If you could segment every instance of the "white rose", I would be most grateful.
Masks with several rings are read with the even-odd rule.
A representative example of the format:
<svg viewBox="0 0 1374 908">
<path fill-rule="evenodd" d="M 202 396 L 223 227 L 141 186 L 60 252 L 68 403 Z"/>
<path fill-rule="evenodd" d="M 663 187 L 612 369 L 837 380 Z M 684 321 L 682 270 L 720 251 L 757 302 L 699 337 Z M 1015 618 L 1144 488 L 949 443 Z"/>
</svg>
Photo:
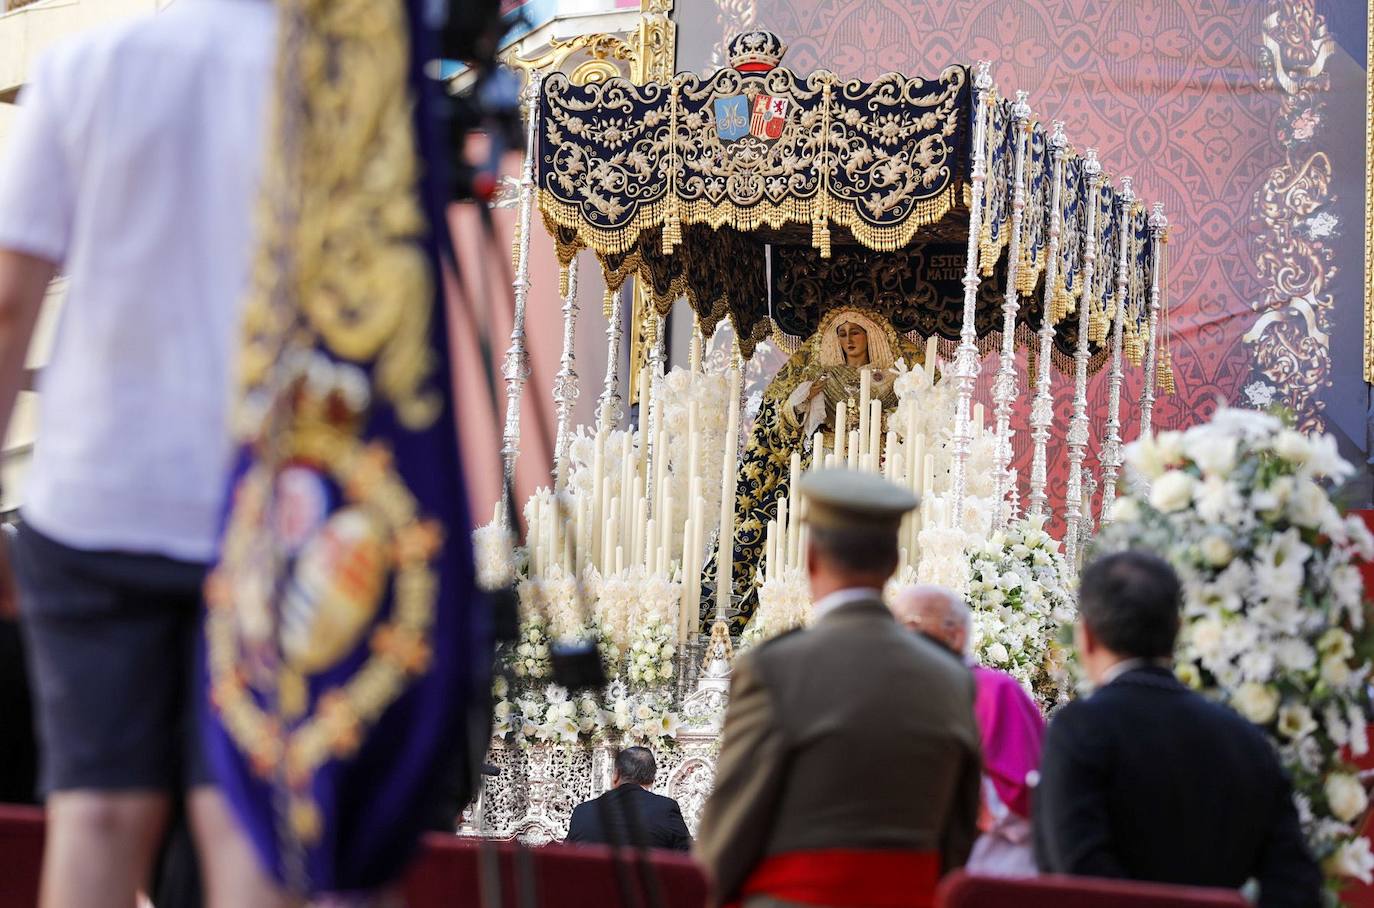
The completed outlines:
<svg viewBox="0 0 1374 908">
<path fill-rule="evenodd" d="M 1352 675 L 1348 662 L 1340 656 L 1332 654 L 1324 657 L 1321 661 L 1321 678 L 1329 685 L 1334 688 L 1341 688 L 1347 685 Z"/>
<path fill-rule="evenodd" d="M 1271 687 L 1249 681 L 1238 688 L 1231 700 L 1233 707 L 1252 723 L 1259 725 L 1266 725 L 1274 718 L 1280 699 L 1278 692 Z"/>
<path fill-rule="evenodd" d="M 1325 868 L 1328 873 L 1358 879 L 1367 885 L 1374 881 L 1374 853 L 1371 853 L 1369 840 L 1363 837 L 1358 837 L 1347 842 L 1325 861 Z"/>
<path fill-rule="evenodd" d="M 1176 511 L 1188 506 L 1192 502 L 1195 480 L 1188 474 L 1178 470 L 1170 470 L 1155 481 L 1150 491 L 1150 504 L 1156 509 L 1165 513 Z"/>
<path fill-rule="evenodd" d="M 1222 536 L 1215 534 L 1208 534 L 1201 542 L 1201 553 L 1209 565 L 1219 568 L 1223 567 L 1230 563 L 1234 555 L 1234 550 L 1228 541 Z"/>
<path fill-rule="evenodd" d="M 985 652 L 989 660 L 995 664 L 1005 664 L 1010 658 L 1009 654 L 1005 646 L 999 642 L 994 642 L 987 648 Z"/>
<path fill-rule="evenodd" d="M 1139 505 L 1133 497 L 1128 496 L 1117 499 L 1113 504 L 1110 514 L 1111 522 L 1134 523 L 1140 521 L 1141 513 Z"/>
<path fill-rule="evenodd" d="M 1327 778 L 1324 787 L 1326 798 L 1334 816 L 1343 822 L 1351 822 L 1365 810 L 1368 804 L 1368 799 L 1363 786 L 1355 776 L 1345 773 L 1334 773 Z"/>
</svg>

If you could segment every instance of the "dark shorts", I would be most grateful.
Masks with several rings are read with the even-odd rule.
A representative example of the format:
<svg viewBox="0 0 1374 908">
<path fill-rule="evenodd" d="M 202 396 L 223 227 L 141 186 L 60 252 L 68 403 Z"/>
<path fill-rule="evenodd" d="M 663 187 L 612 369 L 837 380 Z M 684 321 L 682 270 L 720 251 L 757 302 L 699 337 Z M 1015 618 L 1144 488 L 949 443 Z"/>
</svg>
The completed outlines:
<svg viewBox="0 0 1374 908">
<path fill-rule="evenodd" d="M 20 609 L 25 633 L 40 743 L 41 787 L 45 793 L 75 789 L 176 791 L 208 781 L 199 746 L 200 683 L 196 668 L 203 613 L 201 589 L 206 567 L 153 555 L 73 549 L 22 525 L 12 544 L 12 559 L 20 588 Z"/>
</svg>

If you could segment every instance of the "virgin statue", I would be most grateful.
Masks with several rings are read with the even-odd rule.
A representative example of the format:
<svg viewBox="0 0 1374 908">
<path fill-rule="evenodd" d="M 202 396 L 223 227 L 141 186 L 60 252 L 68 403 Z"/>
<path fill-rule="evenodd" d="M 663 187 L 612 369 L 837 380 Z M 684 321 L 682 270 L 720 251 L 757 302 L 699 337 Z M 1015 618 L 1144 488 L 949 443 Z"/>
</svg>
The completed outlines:
<svg viewBox="0 0 1374 908">
<path fill-rule="evenodd" d="M 824 447 L 833 448 L 837 407 L 845 402 L 847 429 L 857 428 L 862 373 L 869 370 L 871 399 L 881 401 L 884 423 L 898 401 L 893 387 L 898 360 L 912 367 L 924 361 L 920 348 L 897 332 L 886 318 L 869 309 L 843 306 L 824 315 L 815 333 L 792 354 L 769 384 L 740 463 L 737 482 L 733 568 L 734 597 L 739 603 L 739 614 L 732 619 L 732 631 L 742 631 L 757 603 L 756 574 L 766 541 L 767 523 L 777 516 L 777 502 L 788 495 L 790 455 L 799 451 L 803 469 L 811 465 L 815 432 L 823 433 Z M 715 603 L 716 559 L 712 556 L 703 574 L 702 621 L 709 628 Z"/>
</svg>

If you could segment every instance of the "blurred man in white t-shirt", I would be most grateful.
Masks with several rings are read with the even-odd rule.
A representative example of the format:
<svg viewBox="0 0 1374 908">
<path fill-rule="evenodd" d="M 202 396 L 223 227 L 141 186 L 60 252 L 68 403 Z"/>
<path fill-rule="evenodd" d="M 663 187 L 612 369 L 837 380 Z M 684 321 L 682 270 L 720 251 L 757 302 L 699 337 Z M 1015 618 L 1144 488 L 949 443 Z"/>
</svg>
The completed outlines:
<svg viewBox="0 0 1374 908">
<path fill-rule="evenodd" d="M 130 906 L 147 877 L 174 792 L 187 789 L 211 904 L 266 906 L 281 903 L 207 777 L 198 752 L 199 681 L 192 668 L 200 634 L 200 581 L 215 552 L 218 517 L 231 450 L 226 417 L 241 298 L 247 286 L 256 198 L 275 51 L 275 12 L 269 0 L 182 0 L 162 13 L 81 35 L 44 55 L 35 66 L 0 169 L 0 433 L 6 428 L 23 376 L 26 351 L 49 279 L 61 269 L 69 289 L 50 361 L 40 375 L 38 434 L 12 559 L 17 573 L 43 752 L 42 779 L 49 820 L 43 883 L 43 906 Z"/>
</svg>

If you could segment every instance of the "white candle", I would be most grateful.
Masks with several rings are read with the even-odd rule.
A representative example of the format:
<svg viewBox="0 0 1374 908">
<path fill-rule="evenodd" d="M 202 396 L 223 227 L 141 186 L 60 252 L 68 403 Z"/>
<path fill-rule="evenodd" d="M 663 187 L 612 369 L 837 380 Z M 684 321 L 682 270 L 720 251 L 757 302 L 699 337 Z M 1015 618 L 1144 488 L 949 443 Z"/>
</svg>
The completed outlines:
<svg viewBox="0 0 1374 908">
<path fill-rule="evenodd" d="M 689 618 L 692 592 L 688 574 L 688 565 L 690 561 L 690 552 L 693 529 L 690 513 L 683 527 L 683 555 L 680 571 L 680 601 L 678 637 L 679 641 L 686 640 L 692 623 Z"/>
<path fill-rule="evenodd" d="M 973 418 L 975 433 L 974 437 L 981 438 L 984 430 L 984 405 L 980 402 L 973 405 Z"/>
<path fill-rule="evenodd" d="M 594 529 L 602 527 L 605 517 L 603 495 L 603 491 L 606 484 L 604 475 L 605 467 L 605 432 L 603 428 L 598 428 L 595 438 L 593 460 L 593 476 L 591 525 Z M 598 531 L 596 540 L 597 546 L 596 550 L 592 554 L 593 559 L 601 558 L 600 535 Z"/>
<path fill-rule="evenodd" d="M 574 535 L 575 541 L 573 568 L 575 572 L 581 573 L 582 565 L 587 556 L 587 544 L 586 531 L 587 527 L 586 514 L 588 502 L 581 494 L 575 498 L 576 509 L 575 514 L 575 531 Z"/>
<path fill-rule="evenodd" d="M 698 452 L 699 444 L 697 435 L 698 417 L 698 404 L 696 400 L 692 400 L 689 406 L 688 417 L 688 476 L 689 484 L 698 477 L 699 467 L 699 456 Z"/>
<path fill-rule="evenodd" d="M 702 499 L 700 478 L 696 477 L 693 482 L 694 558 L 691 570 L 694 590 L 692 614 L 693 622 L 698 621 L 701 611 L 701 579 L 704 557 L 704 503 Z"/>
<path fill-rule="evenodd" d="M 622 531 L 626 537 L 632 537 L 633 532 L 634 482 L 635 454 L 632 446 L 633 438 L 632 433 L 627 430 L 622 435 L 621 458 L 621 472 L 619 494 L 620 508 L 617 513 Z"/>
<path fill-rule="evenodd" d="M 918 413 L 914 402 L 908 405 L 904 440 L 906 459 L 905 467 L 907 484 L 913 489 L 917 489 L 917 473 L 920 467 L 920 460 L 916 453 L 916 447 L 915 440 L 918 435 Z"/>
<path fill-rule="evenodd" d="M 618 511 L 619 499 L 617 497 L 612 499 L 611 515 L 607 524 L 607 537 L 605 549 L 606 556 L 603 571 L 609 573 L 616 570 L 616 552 L 619 547 L 619 524 Z"/>
<path fill-rule="evenodd" d="M 738 448 L 738 427 L 740 412 L 740 391 L 741 375 L 738 367 L 732 366 L 730 374 L 727 425 L 723 443 L 722 471 L 717 560 L 717 617 L 723 619 L 732 603 L 734 515 L 736 488 Z"/>
<path fill-rule="evenodd" d="M 660 570 L 665 573 L 669 573 L 671 569 L 672 552 L 673 508 L 674 501 L 671 494 L 664 494 L 662 500 L 662 506 L 658 516 L 661 538 L 658 543 L 662 552 L 659 557 Z"/>
<path fill-rule="evenodd" d="M 618 575 L 624 571 L 624 559 L 625 553 L 623 545 L 617 545 L 615 549 L 615 571 Z"/>
<path fill-rule="evenodd" d="M 791 516 L 791 522 L 787 537 L 789 564 L 797 564 L 797 531 L 800 521 L 799 504 L 801 500 L 801 495 L 798 485 L 801 475 L 800 454 L 794 451 L 791 456 L 789 465 L 791 480 L 789 484 L 789 512 Z"/>
<path fill-rule="evenodd" d="M 787 566 L 787 551 L 786 540 L 789 516 L 788 509 L 788 498 L 783 498 L 778 502 L 777 517 L 777 524 L 779 528 L 779 539 L 775 547 L 779 563 L 778 570 L 782 572 Z"/>
<path fill-rule="evenodd" d="M 897 468 L 896 448 L 897 438 L 895 429 L 889 428 L 885 437 L 883 452 L 883 476 L 891 482 L 897 482 L 899 478 Z"/>
<path fill-rule="evenodd" d="M 933 334 L 927 338 L 925 350 L 924 367 L 928 384 L 934 384 L 936 364 L 938 357 L 937 336 Z"/>
<path fill-rule="evenodd" d="M 872 373 L 870 368 L 866 366 L 860 371 L 860 382 L 859 423 L 858 427 L 861 445 L 867 445 L 869 440 L 869 425 L 871 420 L 870 403 Z M 867 449 L 861 446 L 860 455 L 867 453 Z"/>
<path fill-rule="evenodd" d="M 869 428 L 869 435 L 867 451 L 871 458 L 870 469 L 876 470 L 881 450 L 882 401 L 873 399 L 870 403 Z"/>
<path fill-rule="evenodd" d="M 857 428 L 849 432 L 847 452 L 847 462 L 846 464 L 849 469 L 857 469 L 859 465 L 859 432 Z"/>
<path fill-rule="evenodd" d="M 836 406 L 834 445 L 835 460 L 842 465 L 846 458 L 845 448 L 848 436 L 846 424 L 847 420 L 846 403 L 842 401 Z"/>
<path fill-rule="evenodd" d="M 645 547 L 645 567 L 648 574 L 652 576 L 658 572 L 659 566 L 656 556 L 659 551 L 657 525 L 655 518 L 649 518 L 646 524 Z"/>
<path fill-rule="evenodd" d="M 824 442 L 824 435 L 823 431 L 818 431 L 813 435 L 812 444 L 812 455 L 811 470 L 818 470 L 823 468 L 826 462 L 826 454 Z"/>
<path fill-rule="evenodd" d="M 647 526 L 645 517 L 646 503 L 643 497 L 636 495 L 634 501 L 635 514 L 632 535 L 632 545 L 629 553 L 630 563 L 637 565 L 642 564 L 644 559 L 644 552 Z"/>
</svg>

